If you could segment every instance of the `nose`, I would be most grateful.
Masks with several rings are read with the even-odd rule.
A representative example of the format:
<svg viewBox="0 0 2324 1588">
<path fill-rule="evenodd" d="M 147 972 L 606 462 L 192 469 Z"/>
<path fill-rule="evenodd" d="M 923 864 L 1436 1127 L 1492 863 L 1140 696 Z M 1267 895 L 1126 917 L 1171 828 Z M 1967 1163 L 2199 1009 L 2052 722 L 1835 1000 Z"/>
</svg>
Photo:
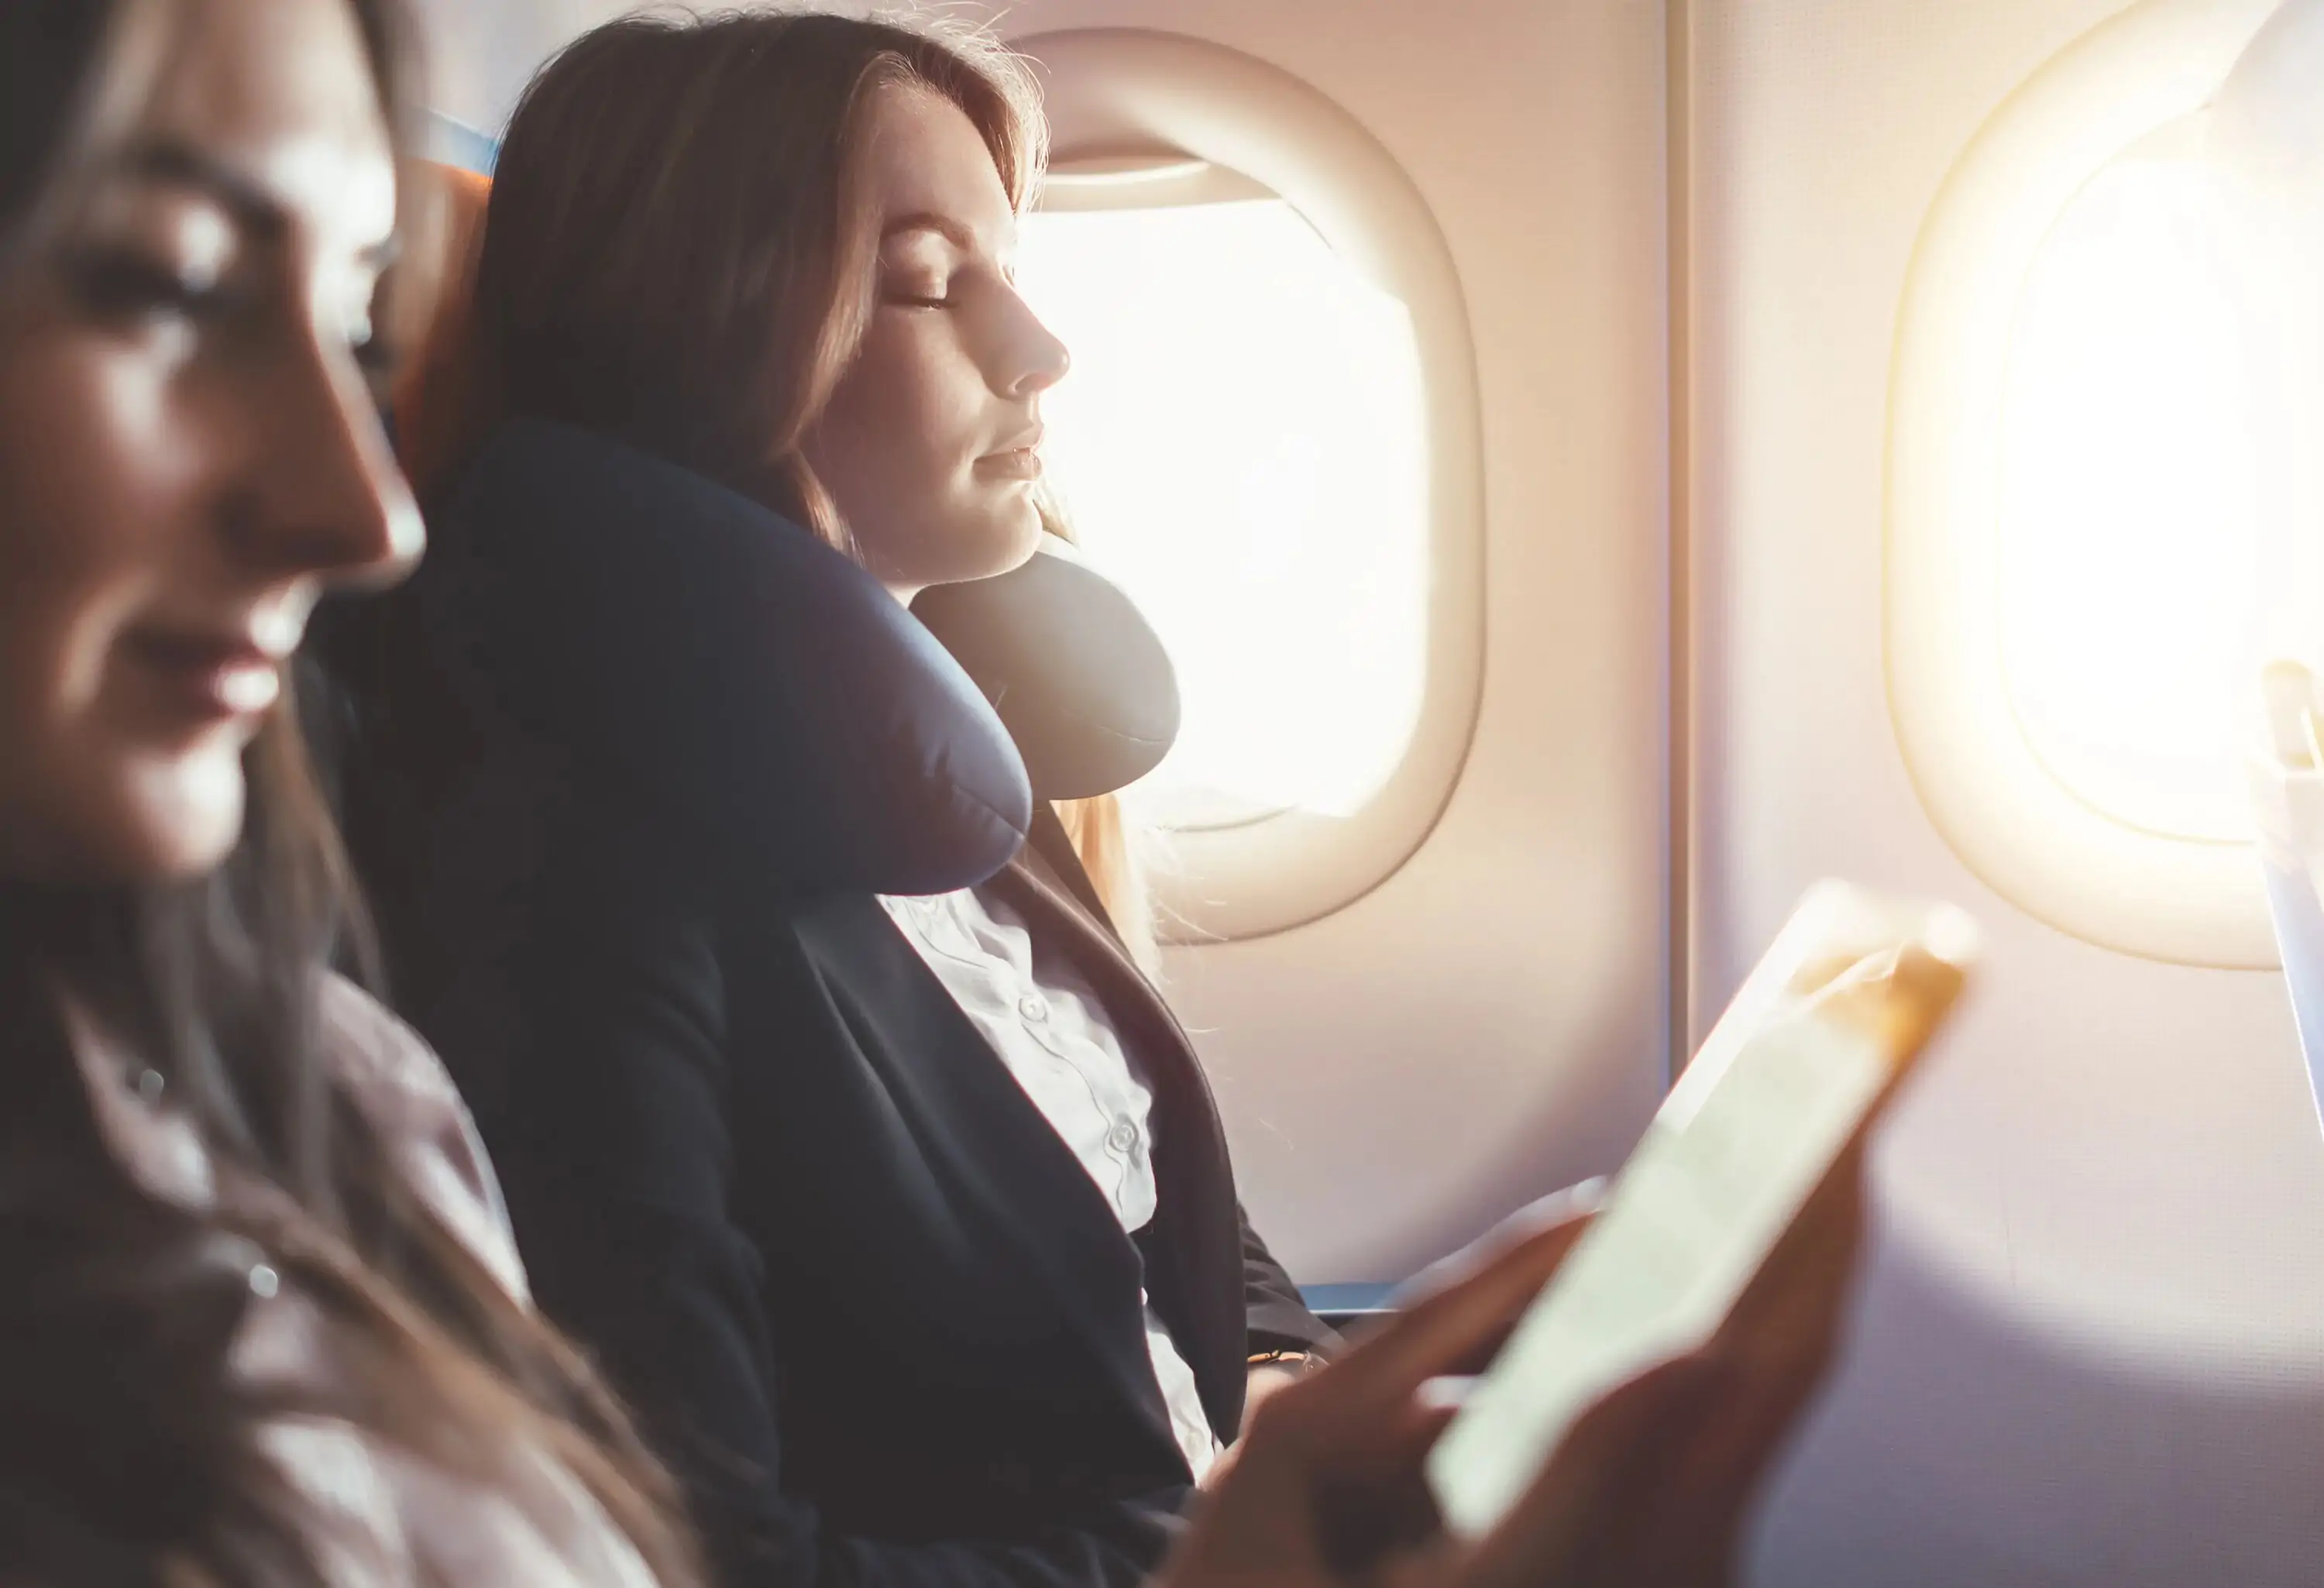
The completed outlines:
<svg viewBox="0 0 2324 1588">
<path fill-rule="evenodd" d="M 1068 373 L 1072 361 L 1067 348 L 1013 290 L 1009 295 L 1009 314 L 997 345 L 998 366 L 994 388 L 1003 396 L 1023 401 L 1056 385 Z"/>
<path fill-rule="evenodd" d="M 252 449 L 242 531 L 246 550 L 272 577 L 313 577 L 352 586 L 390 584 L 410 569 L 425 547 L 420 509 L 392 457 L 371 392 L 351 353 L 321 335 L 292 337 L 247 417 L 262 444 Z"/>
</svg>

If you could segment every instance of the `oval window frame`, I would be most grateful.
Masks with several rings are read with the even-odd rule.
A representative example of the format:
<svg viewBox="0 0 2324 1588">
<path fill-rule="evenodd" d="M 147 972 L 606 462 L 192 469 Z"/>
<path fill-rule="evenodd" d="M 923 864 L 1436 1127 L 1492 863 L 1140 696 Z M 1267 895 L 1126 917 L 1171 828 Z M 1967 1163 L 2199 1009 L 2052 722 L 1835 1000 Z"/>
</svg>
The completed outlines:
<svg viewBox="0 0 2324 1588">
<path fill-rule="evenodd" d="M 1949 174 L 1925 219 L 1906 274 L 1891 373 L 1885 502 L 1884 633 L 1890 714 L 1908 774 L 1932 822 L 1963 862 L 1994 891 L 2052 926 L 2103 947 L 2153 960 L 2215 968 L 2273 969 L 2279 962 L 2258 856 L 2252 845 L 2154 834 L 2085 802 L 2052 773 L 2020 725 L 2002 646 L 1999 525 L 2003 402 L 2019 305 L 2034 260 L 2062 210 L 2106 163 L 2163 125 L 2198 112 L 2214 95 L 2278 0 L 2147 0 L 2086 33 L 2034 72 L 1976 134 Z"/>
<path fill-rule="evenodd" d="M 1290 203 L 1342 257 L 1406 304 L 1412 317 L 1428 417 L 1430 585 L 1422 701 L 1412 738 L 1396 769 L 1363 807 L 1343 817 L 1295 809 L 1220 826 L 1176 830 L 1151 881 L 1167 941 L 1194 945 L 1268 936 L 1324 918 L 1359 900 L 1401 868 L 1433 832 L 1466 763 L 1480 704 L 1485 648 L 1483 471 L 1477 373 L 1466 304 L 1449 245 L 1418 189 L 1384 146 L 1351 115 L 1314 88 L 1272 64 L 1210 41 L 1145 28 L 1087 28 L 1039 32 L 1010 40 L 1043 85 L 1056 162 L 1068 167 L 1094 162 L 1200 161 L 1245 178 Z"/>
</svg>

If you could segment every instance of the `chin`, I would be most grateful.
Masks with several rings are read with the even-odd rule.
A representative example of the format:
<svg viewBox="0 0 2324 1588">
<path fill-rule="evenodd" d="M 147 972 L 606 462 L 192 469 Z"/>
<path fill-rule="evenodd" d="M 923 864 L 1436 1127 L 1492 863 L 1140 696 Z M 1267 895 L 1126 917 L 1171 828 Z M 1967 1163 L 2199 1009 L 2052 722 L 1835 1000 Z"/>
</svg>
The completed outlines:
<svg viewBox="0 0 2324 1588">
<path fill-rule="evenodd" d="M 940 556 L 929 558 L 928 577 L 914 581 L 923 585 L 969 583 L 1006 574 L 1024 566 L 1038 550 L 1043 532 L 1038 512 L 1027 502 L 1021 512 L 989 513 L 946 538 Z"/>
<path fill-rule="evenodd" d="M 1003 559 L 1004 566 L 995 569 L 996 573 L 1013 571 L 1031 559 L 1040 548 L 1044 534 L 1044 526 L 1038 511 L 1028 498 L 1022 503 L 1021 512 L 1011 515 L 1004 538 L 1008 549 Z"/>
<path fill-rule="evenodd" d="M 235 849 L 243 832 L 246 791 L 238 756 L 136 754 L 115 752 L 48 768 L 52 774 L 24 792 L 17 830 L 0 836 L 0 874 L 67 887 L 143 888 L 191 880 L 215 871 Z"/>
<path fill-rule="evenodd" d="M 1043 535 L 1042 519 L 1028 493 L 1019 486 L 1000 500 L 987 494 L 947 503 L 945 511 L 926 514 L 900 535 L 877 521 L 855 524 L 856 535 L 867 568 L 884 582 L 918 588 L 973 582 L 1011 572 L 1026 564 L 1038 549 Z"/>
<path fill-rule="evenodd" d="M 1028 514 L 1023 532 L 1012 544 L 1011 551 L 1006 560 L 1006 566 L 996 571 L 1004 572 L 1013 571 L 1028 563 L 1039 551 L 1044 537 L 1043 526 L 1038 515 Z"/>
<path fill-rule="evenodd" d="M 148 769 L 131 779 L 116 842 L 106 845 L 113 861 L 111 881 L 158 882 L 189 879 L 217 869 L 231 854 L 242 836 L 246 802 L 246 784 L 238 754 L 208 753 Z"/>
</svg>

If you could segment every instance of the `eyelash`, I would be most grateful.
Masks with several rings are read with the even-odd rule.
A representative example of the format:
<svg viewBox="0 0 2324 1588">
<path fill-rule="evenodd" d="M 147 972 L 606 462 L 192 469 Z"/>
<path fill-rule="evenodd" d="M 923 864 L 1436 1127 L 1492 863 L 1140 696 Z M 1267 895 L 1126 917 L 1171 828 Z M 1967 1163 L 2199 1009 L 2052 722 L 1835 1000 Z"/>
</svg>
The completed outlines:
<svg viewBox="0 0 2324 1588">
<path fill-rule="evenodd" d="M 931 297 L 895 292 L 887 294 L 887 301 L 896 306 L 918 309 L 937 309 L 948 307 L 952 300 L 949 295 Z"/>
<path fill-rule="evenodd" d="M 216 318 L 234 306 L 233 294 L 213 286 L 195 285 L 154 261 L 126 251 L 94 251 L 73 261 L 76 289 L 90 309 L 101 315 L 123 319 L 167 314 L 198 321 Z"/>
<path fill-rule="evenodd" d="M 89 308 L 99 315 L 123 319 L 159 316 L 179 317 L 197 325 L 219 321 L 251 305 L 249 295 L 230 288 L 195 285 L 161 263 L 129 250 L 97 251 L 79 256 L 71 265 L 78 291 Z M 346 346 L 360 367 L 367 372 L 384 373 L 394 365 L 396 355 L 368 315 L 360 326 L 350 328 Z"/>
</svg>

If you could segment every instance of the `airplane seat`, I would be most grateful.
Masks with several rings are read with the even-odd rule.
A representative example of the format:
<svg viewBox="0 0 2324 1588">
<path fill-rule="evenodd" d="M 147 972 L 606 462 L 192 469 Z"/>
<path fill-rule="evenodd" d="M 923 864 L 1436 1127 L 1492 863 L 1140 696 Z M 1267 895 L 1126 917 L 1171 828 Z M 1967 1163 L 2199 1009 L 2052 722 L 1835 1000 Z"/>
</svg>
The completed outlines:
<svg viewBox="0 0 2324 1588">
<path fill-rule="evenodd" d="M 1406 1297 L 1406 1287 L 1376 1283 L 1303 1284 L 1303 1300 L 1329 1327 L 1344 1335 L 1399 1310 Z"/>
<path fill-rule="evenodd" d="M 473 292 L 491 189 L 490 178 L 450 166 L 422 162 L 420 177 L 435 198 L 439 265 L 428 293 L 427 323 L 410 341 L 411 355 L 398 372 L 391 397 L 391 416 L 399 461 L 423 503 L 432 502 L 459 462 L 462 451 L 479 432 L 476 407 L 485 400 L 476 364 L 473 331 Z"/>
</svg>

